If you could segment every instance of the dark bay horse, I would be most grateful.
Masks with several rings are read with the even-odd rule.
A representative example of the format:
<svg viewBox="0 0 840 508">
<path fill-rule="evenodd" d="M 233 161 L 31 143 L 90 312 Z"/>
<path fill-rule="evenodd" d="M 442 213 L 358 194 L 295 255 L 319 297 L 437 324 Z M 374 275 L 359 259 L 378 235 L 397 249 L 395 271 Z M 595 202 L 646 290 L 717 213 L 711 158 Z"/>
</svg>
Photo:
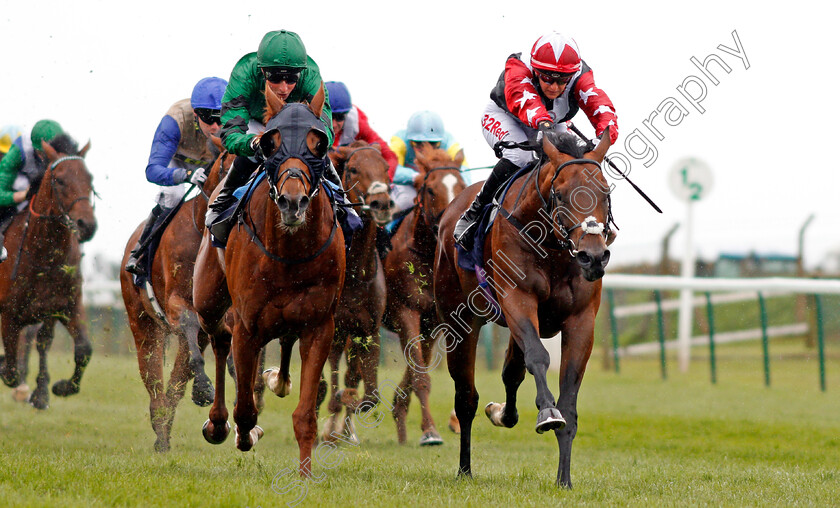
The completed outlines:
<svg viewBox="0 0 840 508">
<path fill-rule="evenodd" d="M 328 359 L 330 366 L 330 394 L 328 406 L 329 418 L 323 432 L 324 441 L 334 441 L 333 432 L 340 434 L 345 431 L 351 440 L 356 440 L 350 416 L 361 403 L 376 404 L 377 400 L 373 394 L 377 387 L 377 371 L 380 354 L 379 330 L 385 307 L 386 288 L 383 268 L 376 247 L 377 229 L 389 222 L 391 217 L 388 166 L 377 145 L 370 145 L 364 141 L 356 141 L 349 145 L 330 152 L 330 156 L 342 178 L 350 203 L 362 203 L 359 213 L 364 227 L 353 235 L 347 258 L 344 285 L 335 315 L 336 333 Z M 339 390 L 339 363 L 343 354 L 346 358 L 345 389 Z M 360 381 L 364 382 L 365 391 L 361 402 L 354 398 Z M 347 417 L 341 421 L 342 398 L 346 401 Z M 350 428 L 342 428 L 349 421 Z"/>
<path fill-rule="evenodd" d="M 587 153 L 569 135 L 546 136 L 541 146 L 547 158 L 509 189 L 484 244 L 484 259 L 487 281 L 495 293 L 511 334 L 502 373 L 506 394 L 506 403 L 489 403 L 484 410 L 494 425 L 512 428 L 517 422 L 516 393 L 527 371 L 533 375 L 537 389 L 536 404 L 539 410 L 536 426 L 537 433 L 554 430 L 560 451 L 557 484 L 571 488 L 570 468 L 571 448 L 577 429 L 577 394 L 593 346 L 595 317 L 600 303 L 601 279 L 610 256 L 606 246 L 611 243 L 609 189 L 599 167 L 609 147 L 609 134 L 605 133 L 595 150 Z M 471 476 L 471 428 L 478 404 L 478 393 L 473 382 L 479 326 L 495 316 L 493 303 L 478 286 L 475 270 L 466 271 L 458 267 L 453 237 L 454 224 L 478 191 L 480 185 L 473 185 L 453 202 L 441 219 L 434 285 L 435 300 L 441 321 L 441 347 L 447 351 L 448 370 L 455 383 L 455 410 L 461 425 L 461 438 L 459 475 Z M 539 338 L 555 336 L 558 332 L 562 334 L 562 354 L 560 372 L 560 393 L 556 403 L 545 379 L 550 357 Z"/>
<path fill-rule="evenodd" d="M 453 159 L 445 150 L 427 148 L 416 153 L 416 163 L 420 176 L 414 180 L 417 193 L 414 207 L 403 220 L 392 237 L 393 248 L 385 260 L 385 274 L 387 286 L 387 301 L 384 325 L 399 334 L 401 347 L 407 364 L 405 374 L 398 387 L 408 394 L 415 393 L 420 402 L 422 414 L 421 429 L 423 433 L 420 445 L 441 445 L 443 441 L 436 428 L 428 404 L 431 383 L 429 362 L 434 342 L 432 331 L 437 323 L 437 318 L 432 290 L 433 268 L 437 244 L 438 223 L 448 204 L 466 187 L 459 171 L 465 157 L 462 150 Z M 396 423 L 399 443 L 404 444 L 407 439 L 406 420 L 410 397 L 395 397 L 392 412 Z"/>
<path fill-rule="evenodd" d="M 0 267 L 0 316 L 5 355 L 0 365 L 0 375 L 7 386 L 16 387 L 21 383 L 21 373 L 18 367 L 18 346 L 21 329 L 29 325 L 42 323 L 37 333 L 37 350 L 40 357 L 36 388 L 29 397 L 30 404 L 39 409 L 47 409 L 49 401 L 47 355 L 52 342 L 55 323 L 60 322 L 73 337 L 75 369 L 70 379 L 58 381 L 51 389 L 56 396 L 68 396 L 79 392 L 81 379 L 93 351 L 87 334 L 85 313 L 82 300 L 81 243 L 91 239 L 97 227 L 92 200 L 93 194 L 92 177 L 83 161 L 91 143 L 78 150 L 75 142 L 66 135 L 59 135 L 50 143 L 42 143 L 42 148 L 48 160 L 48 166 L 29 203 L 27 210 L 17 215 L 7 230 L 6 241 L 9 257 Z"/>
<path fill-rule="evenodd" d="M 217 445 L 229 434 L 228 413 L 224 399 L 224 360 L 232 349 L 236 375 L 236 401 L 233 412 L 236 425 L 236 447 L 248 451 L 262 435 L 262 429 L 256 426 L 258 413 L 253 395 L 258 355 L 267 343 L 276 338 L 280 340 L 285 360 L 281 364 L 276 394 L 288 388 L 288 358 L 292 345 L 299 339 L 302 364 L 299 402 L 292 416 L 300 453 L 299 473 L 305 477 L 311 474 L 311 452 L 317 434 L 316 401 L 320 378 L 334 335 L 334 315 L 344 281 L 345 261 L 343 232 L 336 222 L 335 212 L 317 171 L 328 151 L 327 138 L 320 117 L 325 99 L 323 84 L 311 104 L 285 103 L 266 86 L 266 132 L 259 137 L 262 150 L 268 157 L 264 165 L 266 177 L 256 187 L 245 207 L 239 224 L 233 228 L 224 251 L 212 246 L 209 232 L 205 231 L 195 266 L 193 299 L 202 326 L 210 335 L 216 358 L 216 393 L 203 433 L 206 440 Z M 225 323 L 224 316 L 229 307 L 233 312 L 232 331 Z"/>
<path fill-rule="evenodd" d="M 204 370 L 203 352 L 210 339 L 200 327 L 192 303 L 192 284 L 194 262 L 201 242 L 209 196 L 229 168 L 235 156 L 223 151 L 213 165 L 198 195 L 184 202 L 161 236 L 152 265 L 148 284 L 139 287 L 134 284 L 132 275 L 124 270 L 120 271 L 121 288 L 130 327 L 135 340 L 140 376 L 150 397 L 150 418 L 156 437 L 154 449 L 160 452 L 169 451 L 171 430 L 177 405 L 183 396 L 188 382 L 194 377 L 192 401 L 199 406 L 207 406 L 213 401 L 213 387 Z M 166 338 L 174 334 L 178 340 L 177 351 L 167 386 L 164 379 L 163 368 Z M 143 228 L 141 223 L 128 240 L 121 266 L 124 266 Z M 222 149 L 220 139 L 212 138 L 218 149 Z"/>
</svg>

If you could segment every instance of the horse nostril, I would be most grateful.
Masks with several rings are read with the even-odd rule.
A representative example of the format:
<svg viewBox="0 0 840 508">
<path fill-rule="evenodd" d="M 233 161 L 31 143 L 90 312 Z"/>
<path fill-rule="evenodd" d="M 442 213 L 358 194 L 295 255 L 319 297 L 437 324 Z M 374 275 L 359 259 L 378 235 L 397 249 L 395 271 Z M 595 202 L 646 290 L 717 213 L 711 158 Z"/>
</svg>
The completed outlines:
<svg viewBox="0 0 840 508">
<path fill-rule="evenodd" d="M 299 206 L 299 210 L 303 211 L 307 209 L 309 205 L 310 201 L 309 197 L 308 196 L 304 196 L 300 198 Z"/>
<path fill-rule="evenodd" d="M 280 196 L 277 201 L 278 208 L 283 212 L 287 212 L 289 210 L 290 204 L 288 198 L 285 196 Z"/>
<path fill-rule="evenodd" d="M 371 209 L 376 210 L 380 210 L 382 206 L 381 202 L 378 200 L 372 200 L 369 206 L 370 206 Z"/>
<path fill-rule="evenodd" d="M 608 263 L 610 259 L 610 252 L 609 250 L 605 250 L 602 256 L 601 263 L 602 267 L 605 267 Z"/>
<path fill-rule="evenodd" d="M 592 259 L 590 255 L 587 253 L 583 251 L 579 251 L 576 256 L 578 263 L 582 266 L 588 266 L 592 263 Z"/>
</svg>

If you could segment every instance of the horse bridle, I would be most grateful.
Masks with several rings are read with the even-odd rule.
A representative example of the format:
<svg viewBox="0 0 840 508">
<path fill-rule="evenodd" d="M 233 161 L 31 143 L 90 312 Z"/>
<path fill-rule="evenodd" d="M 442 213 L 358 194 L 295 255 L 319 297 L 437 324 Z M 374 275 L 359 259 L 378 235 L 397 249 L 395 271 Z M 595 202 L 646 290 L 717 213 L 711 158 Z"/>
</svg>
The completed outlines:
<svg viewBox="0 0 840 508">
<path fill-rule="evenodd" d="M 437 235 L 438 231 L 440 218 L 445 211 L 445 209 L 436 215 L 430 216 L 423 205 L 423 198 L 420 196 L 424 196 L 427 188 L 427 181 L 431 173 L 442 170 L 452 170 L 460 172 L 460 167 L 452 166 L 443 166 L 439 167 L 433 168 L 425 172 L 423 183 L 417 194 L 418 195 L 417 206 L 420 210 L 420 213 L 425 217 L 427 224 L 431 218 L 431 226 L 434 234 Z"/>
<path fill-rule="evenodd" d="M 350 203 L 354 206 L 360 206 L 361 211 L 372 211 L 371 207 L 366 201 L 369 195 L 389 192 L 387 184 L 383 182 L 375 181 L 365 190 L 356 190 L 357 194 L 361 197 L 361 202 L 357 203 Z M 380 151 L 371 146 L 363 146 L 353 150 L 346 156 L 344 164 L 345 168 L 343 182 L 347 194 L 357 186 L 358 181 L 350 185 L 349 179 L 349 169 L 348 164 L 354 154 L 360 151 L 369 150 Z"/>
<path fill-rule="evenodd" d="M 288 180 L 299 180 L 304 183 L 304 187 L 308 187 L 306 194 L 310 200 L 318 193 L 318 186 L 314 185 L 309 175 L 299 168 L 295 167 L 285 169 L 274 178 L 271 174 L 267 172 L 270 185 L 269 192 L 269 198 L 280 208 L 279 200 L 281 195 L 281 191 L 283 187 Z"/>
<path fill-rule="evenodd" d="M 542 166 L 541 162 L 537 168 L 535 182 L 537 193 L 542 201 L 544 210 L 552 219 L 553 225 L 559 229 L 564 239 L 561 246 L 568 251 L 574 257 L 578 254 L 578 249 L 571 237 L 571 233 L 578 229 L 583 229 L 582 239 L 587 234 L 603 235 L 605 240 L 609 238 L 612 217 L 610 196 L 607 192 L 607 215 L 606 224 L 597 221 L 596 217 L 588 216 L 580 223 L 568 228 L 562 224 L 559 218 L 555 218 L 553 213 L 563 202 L 562 194 L 554 190 L 554 182 L 564 167 L 574 164 L 593 164 L 602 172 L 601 164 L 595 160 L 578 158 L 563 163 L 559 165 L 551 179 L 548 203 L 544 198 L 539 188 L 539 173 Z"/>
<path fill-rule="evenodd" d="M 60 219 L 63 225 L 71 229 L 75 229 L 73 222 L 69 215 L 73 208 L 78 202 L 85 201 L 90 202 L 90 196 L 81 196 L 72 201 L 68 208 L 65 209 L 60 200 L 55 200 L 58 206 L 60 213 L 56 215 L 42 214 L 35 211 L 33 207 L 34 195 L 29 200 L 28 208 L 31 215 L 36 218 L 51 219 Z M 51 190 L 54 196 L 58 196 L 58 190 L 56 187 L 56 179 L 54 176 L 54 169 L 61 163 L 70 160 L 81 160 L 84 166 L 84 161 L 83 157 L 75 155 L 59 157 L 49 165 L 46 173 L 50 174 L 50 184 Z M 92 186 L 91 186 L 92 195 L 97 195 Z M 91 207 L 95 206 L 92 202 Z"/>
</svg>

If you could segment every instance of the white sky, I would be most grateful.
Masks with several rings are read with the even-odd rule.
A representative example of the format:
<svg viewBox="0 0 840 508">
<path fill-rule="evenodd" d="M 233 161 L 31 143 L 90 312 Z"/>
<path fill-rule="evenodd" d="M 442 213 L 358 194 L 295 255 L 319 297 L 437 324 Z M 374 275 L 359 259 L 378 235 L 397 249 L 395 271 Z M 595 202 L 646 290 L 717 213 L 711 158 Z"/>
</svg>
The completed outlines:
<svg viewBox="0 0 840 508">
<path fill-rule="evenodd" d="M 796 254 L 798 229 L 810 213 L 816 216 L 806 235 L 806 264 L 819 264 L 830 250 L 838 250 L 837 161 L 830 155 L 840 110 L 834 95 L 838 83 L 836 9 L 823 2 L 707 2 L 690 4 L 635 2 L 463 2 L 419 1 L 412 5 L 393 2 L 204 2 L 3 1 L 0 10 L 0 47 L 5 48 L 0 83 L 0 124 L 17 123 L 29 128 L 40 118 L 53 118 L 82 143 L 93 141 L 87 160 L 102 200 L 97 203 L 98 231 L 85 252 L 119 260 L 130 233 L 152 208 L 156 187 L 145 180 L 144 171 L 155 126 L 172 103 L 188 96 L 199 78 L 216 75 L 227 79 L 237 59 L 255 49 L 266 31 L 283 28 L 298 32 L 327 80 L 343 80 L 386 142 L 417 109 L 439 111 L 447 128 L 461 142 L 471 166 L 493 165 L 496 159 L 480 133 L 480 115 L 509 53 L 528 50 L 541 33 L 555 29 L 574 37 L 597 82 L 617 107 L 621 137 L 615 150 L 627 153 L 623 140 L 637 128 L 655 142 L 659 159 L 649 167 L 634 159 L 630 177 L 666 212 L 658 215 L 624 182 L 617 182 L 613 203 L 615 218 L 621 230 L 612 250 L 614 263 L 657 258 L 661 236 L 685 215 L 685 207 L 668 188 L 667 178 L 672 165 L 685 155 L 701 158 L 711 166 L 716 180 L 710 196 L 696 206 L 696 239 L 700 255 L 710 258 L 721 252 L 771 252 Z M 732 68 L 730 75 L 711 65 L 720 82 L 716 87 L 705 80 L 708 91 L 701 115 L 675 90 L 688 75 L 701 76 L 689 57 L 704 59 L 714 52 Z M 677 127 L 657 124 L 665 139 L 656 141 L 641 123 L 668 97 L 677 98 L 690 112 Z M 734 49 L 733 30 L 737 32 L 751 67 L 716 48 L 722 44 Z M 672 253 L 681 253 L 684 242 L 683 227 L 673 238 Z M 581 112 L 575 123 L 590 135 L 593 130 Z"/>
</svg>

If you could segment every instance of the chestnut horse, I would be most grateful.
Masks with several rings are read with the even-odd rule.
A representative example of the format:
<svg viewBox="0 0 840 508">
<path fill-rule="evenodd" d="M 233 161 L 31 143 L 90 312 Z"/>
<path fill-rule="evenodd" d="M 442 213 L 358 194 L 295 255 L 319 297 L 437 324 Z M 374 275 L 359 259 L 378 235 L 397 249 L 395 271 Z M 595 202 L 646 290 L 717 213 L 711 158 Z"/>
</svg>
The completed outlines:
<svg viewBox="0 0 840 508">
<path fill-rule="evenodd" d="M 550 135 L 543 138 L 542 149 L 547 157 L 524 177 L 516 181 L 505 195 L 498 214 L 484 243 L 484 267 L 488 284 L 493 288 L 511 335 L 502 372 L 506 393 L 505 404 L 489 403 L 484 410 L 494 425 L 512 428 L 517 422 L 516 394 L 527 369 L 534 377 L 537 390 L 536 404 L 539 410 L 536 426 L 537 433 L 554 430 L 560 451 L 557 484 L 571 488 L 570 463 L 572 442 L 577 430 L 577 395 L 593 344 L 595 319 L 600 303 L 601 279 L 610 256 L 606 246 L 611 243 L 609 189 L 599 167 L 610 144 L 608 131 L 593 152 L 586 153 L 570 135 Z M 434 293 L 444 339 L 440 343 L 447 352 L 448 369 L 455 383 L 455 410 L 461 426 L 461 437 L 459 475 L 471 476 L 471 428 L 478 403 L 474 379 L 477 340 L 480 326 L 495 314 L 493 302 L 478 286 L 475 270 L 463 270 L 458 266 L 453 234 L 455 223 L 479 190 L 479 185 L 473 185 L 453 202 L 442 217 L 435 270 Z M 560 393 L 556 403 L 545 379 L 550 357 L 539 338 L 555 336 L 558 332 L 562 334 L 562 351 L 560 371 Z"/>
<path fill-rule="evenodd" d="M 254 386 L 258 354 L 267 343 L 276 338 L 280 339 L 285 359 L 278 377 L 284 381 L 269 386 L 279 395 L 288 394 L 288 353 L 299 336 L 302 365 L 299 402 L 292 416 L 300 453 L 299 473 L 305 477 L 311 474 L 311 451 L 317 434 L 316 401 L 320 378 L 334 335 L 334 315 L 344 281 L 345 259 L 343 232 L 336 222 L 335 210 L 316 170 L 329 150 L 320 117 L 325 99 L 323 84 L 310 105 L 295 103 L 285 104 L 267 86 L 265 90 L 267 130 L 260 138 L 261 151 L 268 157 L 264 165 L 265 177 L 254 189 L 237 226 L 233 228 L 224 251 L 212 246 L 209 232 L 205 231 L 195 266 L 193 298 L 202 328 L 209 332 L 216 357 L 216 394 L 202 433 L 207 441 L 218 445 L 229 434 L 228 413 L 224 399 L 224 360 L 232 349 L 236 373 L 236 401 L 233 413 L 236 424 L 236 447 L 248 451 L 262 435 L 262 429 L 256 426 L 258 413 L 254 398 Z M 233 311 L 232 333 L 223 320 L 228 307 Z"/>
<path fill-rule="evenodd" d="M 437 242 L 436 238 L 439 220 L 447 206 L 466 186 L 461 176 L 460 169 L 464 159 L 463 151 L 459 151 L 454 160 L 445 150 L 428 148 L 416 152 L 416 165 L 420 174 L 415 180 L 417 195 L 413 209 L 405 216 L 392 237 L 393 248 L 385 260 L 385 274 L 388 291 L 384 324 L 399 335 L 401 347 L 407 364 L 404 376 L 398 387 L 408 394 L 414 392 L 420 402 L 422 414 L 421 429 L 423 434 L 420 441 L 421 446 L 442 444 L 443 440 L 436 429 L 428 404 L 431 382 L 428 365 L 431 355 L 434 338 L 431 333 L 437 323 L 437 318 L 432 290 L 433 268 Z M 406 420 L 410 397 L 395 397 L 392 411 L 397 427 L 398 441 L 403 445 L 407 439 Z"/>
<path fill-rule="evenodd" d="M 150 397 L 150 419 L 156 438 L 154 449 L 160 452 L 168 451 L 171 431 L 177 405 L 183 396 L 188 382 L 194 377 L 192 401 L 199 406 L 208 406 L 213 401 L 213 387 L 204 370 L 203 352 L 209 341 L 207 334 L 200 328 L 192 303 L 192 282 L 193 268 L 204 228 L 204 218 L 208 205 L 209 193 L 214 189 L 229 168 L 235 156 L 223 151 L 214 163 L 198 196 L 184 202 L 162 234 L 156 251 L 148 283 L 138 287 L 134 284 L 132 275 L 124 270 L 120 272 L 121 288 L 130 327 L 135 340 L 140 376 Z M 178 347 L 168 384 L 165 390 L 163 368 L 166 339 L 172 333 L 178 338 Z M 122 263 L 123 268 L 143 228 L 142 222 L 127 241 Z M 211 138 L 218 149 L 222 148 L 219 138 Z"/>
<path fill-rule="evenodd" d="M 48 160 L 48 166 L 29 202 L 28 209 L 14 218 L 6 233 L 6 245 L 9 257 L 0 267 L 0 316 L 5 357 L 0 364 L 0 376 L 7 386 L 16 387 L 22 382 L 18 364 L 18 345 L 21 330 L 28 325 L 43 323 L 37 333 L 37 350 L 40 357 L 36 388 L 29 397 L 30 404 L 39 409 L 47 409 L 49 402 L 47 352 L 51 345 L 56 321 L 60 322 L 73 337 L 75 367 L 72 378 L 54 383 L 52 390 L 55 395 L 68 396 L 79 392 L 81 379 L 93 351 L 87 334 L 85 313 L 82 300 L 81 243 L 91 239 L 97 227 L 92 200 L 93 192 L 92 177 L 83 161 L 91 143 L 78 151 L 75 141 L 64 135 L 59 135 L 50 143 L 42 142 L 42 148 Z"/>
<path fill-rule="evenodd" d="M 364 226 L 353 235 L 347 258 L 344 286 L 335 315 L 336 328 L 335 337 L 328 359 L 331 371 L 328 409 L 330 416 L 322 434 L 325 441 L 334 441 L 333 432 L 340 434 L 345 431 L 351 440 L 356 440 L 350 417 L 360 403 L 376 404 L 377 371 L 380 354 L 379 331 L 384 310 L 386 293 L 384 273 L 376 246 L 377 229 L 391 220 L 387 162 L 382 156 L 378 145 L 370 145 L 364 141 L 357 141 L 330 152 L 330 156 L 342 178 L 350 203 L 361 203 L 360 215 Z M 339 363 L 343 353 L 346 359 L 345 390 L 339 390 Z M 365 393 L 361 402 L 353 399 L 360 381 L 364 381 Z M 347 419 L 340 421 L 342 399 L 346 402 Z M 351 428 L 341 428 L 346 423 L 351 423 Z"/>
</svg>

